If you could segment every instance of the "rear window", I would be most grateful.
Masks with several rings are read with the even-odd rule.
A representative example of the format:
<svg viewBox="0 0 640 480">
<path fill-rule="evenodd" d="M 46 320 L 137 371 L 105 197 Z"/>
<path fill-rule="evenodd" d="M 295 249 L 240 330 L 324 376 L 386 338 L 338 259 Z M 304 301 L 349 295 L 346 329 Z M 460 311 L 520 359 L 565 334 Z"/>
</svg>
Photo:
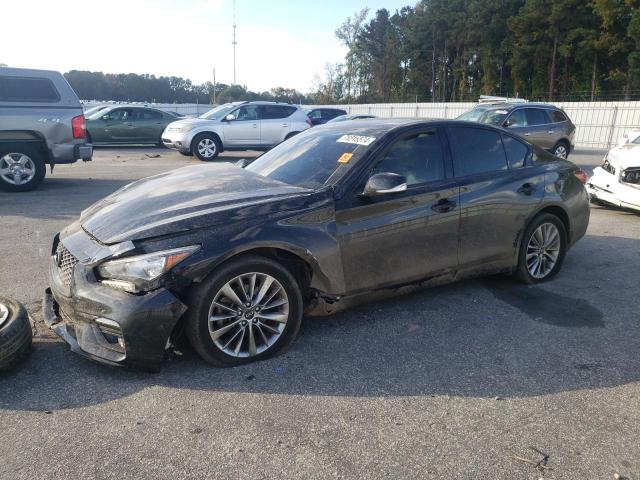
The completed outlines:
<svg viewBox="0 0 640 480">
<path fill-rule="evenodd" d="M 455 176 L 460 177 L 470 175 L 503 170 L 507 169 L 507 162 L 500 133 L 480 128 L 464 127 L 449 127 L 450 144 L 455 166 Z"/>
<path fill-rule="evenodd" d="M 502 135 L 503 143 L 508 162 L 510 168 L 519 168 L 524 166 L 526 157 L 529 149 L 526 145 L 510 136 Z"/>
<path fill-rule="evenodd" d="M 567 121 L 567 118 L 564 113 L 558 110 L 552 110 L 548 112 L 551 116 L 552 122 L 556 123 L 563 122 Z"/>
<path fill-rule="evenodd" d="M 286 118 L 293 114 L 297 110 L 295 107 L 289 106 L 265 105 L 261 106 L 262 114 L 261 119 L 277 119 Z"/>
<path fill-rule="evenodd" d="M 55 102 L 59 100 L 60 96 L 50 79 L 42 78 L 32 78 L 8 76 L 0 76 L 0 101 L 11 102 Z"/>
</svg>

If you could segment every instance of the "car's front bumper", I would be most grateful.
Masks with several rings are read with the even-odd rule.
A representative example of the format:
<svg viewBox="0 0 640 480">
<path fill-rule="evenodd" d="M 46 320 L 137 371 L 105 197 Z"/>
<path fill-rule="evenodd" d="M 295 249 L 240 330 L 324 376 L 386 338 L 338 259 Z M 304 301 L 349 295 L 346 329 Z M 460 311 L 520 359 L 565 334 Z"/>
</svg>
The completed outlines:
<svg viewBox="0 0 640 480">
<path fill-rule="evenodd" d="M 159 368 L 170 336 L 179 319 L 186 310 L 186 306 L 167 289 L 161 288 L 142 294 L 132 294 L 106 286 L 96 280 L 92 265 L 78 261 L 73 268 L 70 280 L 65 283 L 54 254 L 50 264 L 50 288 L 44 293 L 43 308 L 44 319 L 51 329 L 68 343 L 73 351 L 93 360 L 111 365 L 128 366 L 154 371 Z M 83 241 L 88 252 L 96 246 L 90 246 L 89 242 L 95 242 L 87 236 L 78 242 L 78 236 L 83 237 L 82 232 L 76 232 L 73 242 L 68 243 L 75 251 L 64 245 L 72 255 L 83 258 Z"/>
<path fill-rule="evenodd" d="M 621 183 L 616 175 L 613 175 L 600 167 L 594 168 L 594 173 L 587 183 L 587 191 L 590 197 L 605 203 L 620 207 L 636 210 L 640 210 L 640 186 L 635 186 L 627 184 Z"/>
<path fill-rule="evenodd" d="M 161 137 L 162 142 L 165 147 L 178 150 L 185 152 L 190 151 L 193 135 L 189 132 L 171 131 L 165 130 Z"/>
</svg>

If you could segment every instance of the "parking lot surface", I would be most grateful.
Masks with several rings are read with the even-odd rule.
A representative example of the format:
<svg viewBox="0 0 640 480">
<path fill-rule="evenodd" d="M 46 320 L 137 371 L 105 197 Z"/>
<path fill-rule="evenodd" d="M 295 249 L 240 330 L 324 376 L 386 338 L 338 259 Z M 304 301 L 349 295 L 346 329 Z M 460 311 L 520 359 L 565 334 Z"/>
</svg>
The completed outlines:
<svg viewBox="0 0 640 480">
<path fill-rule="evenodd" d="M 162 149 L 137 148 L 97 150 L 92 163 L 57 167 L 38 190 L 24 194 L 0 194 L 0 293 L 25 303 L 38 328 L 30 359 L 13 372 L 0 374 L 0 479 L 95 478 L 99 479 L 312 478 L 583 479 L 640 478 L 640 215 L 593 206 L 588 234 L 570 252 L 556 280 L 529 288 L 504 277 L 476 279 L 358 307 L 331 317 L 305 320 L 299 339 L 285 356 L 229 370 L 207 367 L 188 347 L 166 361 L 160 374 L 145 374 L 99 366 L 77 356 L 43 327 L 40 303 L 47 281 L 46 274 L 52 237 L 89 205 L 133 180 L 199 161 Z M 601 161 L 603 152 L 576 152 L 570 159 L 589 171 Z M 252 153 L 223 154 L 217 161 L 235 161 Z"/>
</svg>

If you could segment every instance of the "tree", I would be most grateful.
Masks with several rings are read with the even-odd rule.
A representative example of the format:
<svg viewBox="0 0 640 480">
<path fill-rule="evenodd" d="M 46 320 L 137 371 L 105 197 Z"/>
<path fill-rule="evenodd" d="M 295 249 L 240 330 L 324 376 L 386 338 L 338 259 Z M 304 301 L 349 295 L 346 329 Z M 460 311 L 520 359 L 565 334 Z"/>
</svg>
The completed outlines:
<svg viewBox="0 0 640 480">
<path fill-rule="evenodd" d="M 353 18 L 349 17 L 335 32 L 336 37 L 347 47 L 346 64 L 346 91 L 347 103 L 351 101 L 352 85 L 352 81 L 354 74 L 354 65 L 357 58 L 357 40 L 362 28 L 363 23 L 369 12 L 369 8 L 365 8 L 358 12 L 354 13 Z"/>
</svg>

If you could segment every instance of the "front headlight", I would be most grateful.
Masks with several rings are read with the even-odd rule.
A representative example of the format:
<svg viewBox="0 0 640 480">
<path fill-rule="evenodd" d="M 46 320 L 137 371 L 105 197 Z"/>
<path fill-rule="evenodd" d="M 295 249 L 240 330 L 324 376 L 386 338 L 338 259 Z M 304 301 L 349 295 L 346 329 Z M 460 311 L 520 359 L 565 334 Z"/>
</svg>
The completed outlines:
<svg viewBox="0 0 640 480">
<path fill-rule="evenodd" d="M 138 286 L 142 283 L 152 282 L 194 253 L 199 249 L 199 245 L 180 248 L 156 252 L 148 254 L 124 258 L 105 262 L 97 267 L 100 278 L 106 281 L 105 283 L 120 287 L 129 291 L 133 290 L 135 291 L 139 290 Z"/>
</svg>

